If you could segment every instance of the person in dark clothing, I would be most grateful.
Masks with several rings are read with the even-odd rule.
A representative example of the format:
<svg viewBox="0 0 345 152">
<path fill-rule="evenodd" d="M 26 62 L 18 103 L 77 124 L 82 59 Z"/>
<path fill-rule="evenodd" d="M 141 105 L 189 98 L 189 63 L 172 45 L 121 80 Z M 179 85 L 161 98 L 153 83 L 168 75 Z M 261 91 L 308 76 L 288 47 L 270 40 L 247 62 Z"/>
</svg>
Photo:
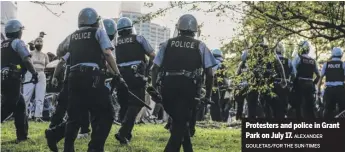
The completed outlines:
<svg viewBox="0 0 345 152">
<path fill-rule="evenodd" d="M 315 85 L 319 82 L 320 75 L 316 61 L 313 59 L 308 55 L 311 49 L 310 43 L 307 41 L 302 41 L 299 45 L 299 53 L 294 59 L 292 63 L 293 67 L 297 72 L 296 74 L 296 78 L 294 82 L 295 95 L 297 100 L 293 104 L 294 108 L 296 111 L 296 116 L 298 119 L 305 118 L 310 119 L 315 118 L 314 107 L 314 94 L 316 89 Z M 314 80 L 313 78 L 314 74 L 317 76 Z"/>
<path fill-rule="evenodd" d="M 89 112 L 92 119 L 91 124 L 92 129 L 91 138 L 88 147 L 88 152 L 100 152 L 104 151 L 104 145 L 110 131 L 114 117 L 114 111 L 110 97 L 111 97 L 109 89 L 104 84 L 106 76 L 105 77 L 106 67 L 113 76 L 113 84 L 120 88 L 126 88 L 127 86 L 119 72 L 114 56 L 112 52 L 114 48 L 105 30 L 99 28 L 100 22 L 99 24 L 100 18 L 95 10 L 91 8 L 83 8 L 78 16 L 79 29 L 67 37 L 60 45 L 57 51 L 57 55 L 60 57 L 70 53 L 70 71 L 68 77 L 68 104 L 67 109 L 68 117 L 66 125 L 64 148 L 64 152 L 74 152 L 74 142 L 77 136 L 79 129 L 83 122 L 83 118 L 85 113 Z M 58 151 L 56 144 L 61 138 L 62 135 L 55 132 L 55 134 L 46 133 L 46 136 L 49 148 L 53 151 Z M 63 127 L 58 128 L 63 129 Z"/>
<path fill-rule="evenodd" d="M 196 18 L 189 14 L 185 15 L 181 16 L 176 26 L 178 33 L 177 37 L 175 37 L 162 44 L 158 53 L 154 61 L 154 66 L 152 70 L 152 86 L 156 88 L 157 82 L 157 77 L 159 69 L 163 69 L 161 81 L 162 102 L 165 110 L 172 119 L 171 134 L 168 143 L 165 148 L 164 152 L 179 152 L 182 144 L 185 152 L 193 152 L 190 136 L 189 124 L 191 120 L 193 108 L 198 104 L 196 98 L 201 87 L 203 68 L 206 75 L 206 94 L 204 99 L 202 99 L 203 102 L 210 103 L 211 94 L 213 83 L 213 74 L 212 67 L 216 65 L 216 62 L 212 54 L 203 42 L 194 39 L 195 33 L 198 32 L 198 26 Z"/>
<path fill-rule="evenodd" d="M 24 99 L 21 93 L 21 88 L 23 75 L 28 71 L 32 73 L 32 77 L 30 83 L 36 84 L 38 81 L 38 75 L 34 68 L 31 60 L 31 56 L 24 43 L 21 39 L 22 33 L 24 26 L 17 20 L 9 20 L 5 25 L 5 32 L 7 40 L 2 41 L 1 46 L 1 123 L 5 121 L 13 112 L 14 116 L 14 121 L 16 130 L 16 134 L 17 138 L 15 142 L 18 143 L 24 141 L 28 139 L 28 119 L 26 115 L 26 107 Z"/>
<path fill-rule="evenodd" d="M 120 72 L 124 79 L 127 83 L 130 91 L 132 91 L 134 95 L 145 101 L 145 94 L 147 79 L 147 72 L 150 68 L 152 64 L 152 61 L 155 56 L 154 50 L 148 42 L 143 36 L 134 34 L 134 28 L 132 22 L 129 18 L 123 17 L 118 20 L 117 26 L 118 36 L 115 52 L 116 57 Z M 132 96 L 129 96 L 126 90 L 117 89 L 117 93 L 118 99 L 120 106 L 120 113 L 119 115 L 122 125 L 115 137 L 121 144 L 128 144 L 132 137 L 132 132 L 135 122 L 137 116 L 143 106 L 138 104 L 137 99 Z M 150 57 L 150 61 L 147 61 L 146 56 Z"/>
<path fill-rule="evenodd" d="M 336 105 L 337 103 L 339 108 L 339 112 L 345 111 L 345 96 L 344 94 L 345 90 L 344 86 L 345 74 L 345 65 L 343 61 L 341 61 L 341 56 L 342 58 L 343 53 L 342 49 L 340 47 L 336 47 L 332 49 L 332 58 L 323 65 L 321 73 L 321 79 L 319 80 L 318 89 L 319 90 L 318 95 L 320 95 L 321 86 L 322 80 L 325 75 L 326 79 L 326 84 L 325 82 L 326 88 L 324 94 L 324 104 L 325 102 L 324 118 L 331 119 L 335 117 L 335 113 Z"/>
</svg>

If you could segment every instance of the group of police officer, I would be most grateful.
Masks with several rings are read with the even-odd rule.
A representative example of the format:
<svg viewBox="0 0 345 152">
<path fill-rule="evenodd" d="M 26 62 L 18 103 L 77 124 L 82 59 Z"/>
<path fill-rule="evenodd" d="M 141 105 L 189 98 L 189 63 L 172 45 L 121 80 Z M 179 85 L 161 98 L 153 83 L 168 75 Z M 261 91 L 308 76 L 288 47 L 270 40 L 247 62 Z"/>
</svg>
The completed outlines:
<svg viewBox="0 0 345 152">
<path fill-rule="evenodd" d="M 132 138 L 132 132 L 136 117 L 143 105 L 140 101 L 145 100 L 145 93 L 148 82 L 152 81 L 151 90 L 162 95 L 156 95 L 153 100 L 163 105 L 165 110 L 172 118 L 171 127 L 171 136 L 165 149 L 168 152 L 178 152 L 183 144 L 184 151 L 193 151 L 190 138 L 189 125 L 193 108 L 200 102 L 210 102 L 213 83 L 213 73 L 212 69 L 217 63 L 211 52 L 204 43 L 194 38 L 198 30 L 198 24 L 194 16 L 188 14 L 181 17 L 176 25 L 179 35 L 162 44 L 156 57 L 153 49 L 143 36 L 137 35 L 133 32 L 133 25 L 130 19 L 124 17 L 119 19 L 117 26 L 113 20 L 107 19 L 103 21 L 95 10 L 91 8 L 85 8 L 79 13 L 78 22 L 79 29 L 68 36 L 59 46 L 56 54 L 61 60 L 55 70 L 52 82 L 56 86 L 62 83 L 63 87 L 59 95 L 57 110 L 53 116 L 49 128 L 45 131 L 48 147 L 53 151 L 58 151 L 57 144 L 65 136 L 64 152 L 75 152 L 74 143 L 80 128 L 87 131 L 90 119 L 92 128 L 91 139 L 88 145 L 88 152 L 104 151 L 104 145 L 114 120 L 114 109 L 111 100 L 111 95 L 115 87 L 121 108 L 120 115 L 121 127 L 115 137 L 121 144 L 128 144 Z M 29 52 L 21 38 L 23 27 L 19 20 L 12 20 L 6 23 L 5 31 L 8 39 L 1 43 L 2 93 L 2 121 L 6 119 L 10 114 L 14 112 L 17 135 L 17 142 L 26 140 L 28 135 L 28 124 L 23 97 L 21 94 L 22 76 L 27 69 L 32 75 L 32 80 L 24 83 L 37 83 L 37 73 L 33 67 Z M 206 94 L 203 99 L 197 98 L 202 86 L 204 75 L 206 79 Z M 105 84 L 105 79 L 112 78 L 109 89 Z M 111 41 L 116 37 L 116 32 L 118 35 L 117 42 L 115 47 Z M 68 116 L 67 121 L 63 121 L 66 111 Z M 65 79 L 59 78 L 63 70 Z M 101 29 L 101 24 L 106 30 Z M 149 75 L 153 75 L 150 81 Z M 148 62 L 146 55 L 150 58 Z"/>
<path fill-rule="evenodd" d="M 345 68 L 344 64 L 341 60 L 344 51 L 339 47 L 334 47 L 331 52 L 331 58 L 323 66 L 320 74 L 316 60 L 309 56 L 312 47 L 308 41 L 302 41 L 298 46 L 298 51 L 294 53 L 295 55 L 292 61 L 284 56 L 285 49 L 282 43 L 278 43 L 274 49 L 270 50 L 264 40 L 262 43 L 258 43 L 252 52 L 245 50 L 242 55 L 242 59 L 237 71 L 238 75 L 244 74 L 253 73 L 252 77 L 243 79 L 237 88 L 235 94 L 235 99 L 237 103 L 237 110 L 236 119 L 239 120 L 243 118 L 243 111 L 244 99 L 246 99 L 248 104 L 248 118 L 254 119 L 260 117 L 280 119 L 288 117 L 299 119 L 312 119 L 317 117 L 315 108 L 317 103 L 325 109 L 321 111 L 321 117 L 330 118 L 335 118 L 337 104 L 339 113 L 345 110 L 344 106 L 345 102 L 344 90 Z M 326 77 L 326 86 L 323 97 L 323 102 L 316 103 L 316 98 L 321 95 L 322 77 Z M 253 89 L 249 89 L 249 87 L 258 88 L 265 85 L 269 87 L 271 83 L 273 87 L 267 91 L 260 92 Z M 265 58 L 273 55 L 274 61 L 264 62 Z M 254 59 L 256 60 L 255 65 L 249 66 L 247 63 Z M 274 95 L 270 95 L 270 91 L 274 93 Z M 262 112 L 258 112 L 260 108 Z M 257 51 L 260 49 L 264 51 Z"/>
<path fill-rule="evenodd" d="M 111 19 L 102 20 L 96 11 L 91 8 L 85 8 L 79 13 L 78 22 L 79 29 L 68 36 L 58 47 L 57 55 L 61 60 L 54 72 L 53 85 L 59 85 L 59 75 L 65 71 L 65 77 L 62 82 L 63 88 L 59 95 L 57 110 L 52 118 L 50 127 L 45 131 L 48 147 L 53 151 L 58 151 L 57 144 L 65 136 L 64 152 L 75 152 L 74 143 L 79 130 L 87 130 L 91 119 L 91 140 L 88 145 L 88 152 L 102 152 L 114 119 L 114 110 L 111 98 L 115 87 L 121 108 L 119 121 L 123 124 L 114 137 L 122 144 L 128 144 L 131 140 L 136 116 L 144 105 L 140 101 L 145 100 L 145 94 L 147 86 L 151 82 L 151 89 L 160 94 L 151 98 L 156 102 L 162 104 L 171 119 L 170 131 L 171 135 L 164 151 L 169 152 L 178 152 L 183 147 L 184 151 L 189 152 L 193 151 L 191 137 L 194 133 L 196 107 L 202 103 L 212 103 L 214 106 L 211 111 L 213 119 L 218 120 L 224 119 L 224 105 L 218 100 L 214 103 L 215 99 L 211 100 L 212 94 L 220 94 L 212 92 L 215 70 L 221 69 L 222 55 L 221 50 L 215 50 L 213 55 L 206 45 L 202 41 L 195 39 L 198 29 L 198 23 L 194 16 L 187 14 L 180 17 L 176 26 L 178 32 L 177 36 L 161 44 L 157 55 L 144 37 L 135 34 L 131 20 L 124 17 L 119 19 L 117 24 Z M 273 70 L 278 73 L 272 80 L 277 97 L 273 98 L 265 94 L 260 95 L 265 102 L 265 115 L 268 117 L 283 118 L 287 110 L 285 110 L 288 100 L 287 79 L 292 78 L 295 97 L 301 98 L 291 106 L 296 109 L 296 115 L 300 116 L 300 107 L 304 105 L 302 112 L 306 118 L 313 118 L 312 110 L 313 106 L 313 90 L 320 77 L 315 60 L 307 55 L 310 49 L 309 42 L 303 42 L 300 47 L 302 51 L 291 65 L 288 59 L 284 58 L 282 49 L 276 49 L 277 55 L 274 61 L 267 64 L 260 60 L 254 70 L 255 76 L 262 76 L 255 71 L 260 71 L 263 65 L 271 71 L 264 71 L 264 76 L 269 76 Z M 33 67 L 29 52 L 21 38 L 23 27 L 18 20 L 10 20 L 6 25 L 5 30 L 8 40 L 3 41 L 1 45 L 2 99 L 1 120 L 5 120 L 12 112 L 15 116 L 15 123 L 17 134 L 17 142 L 26 140 L 28 135 L 28 124 L 23 97 L 21 94 L 22 76 L 27 69 L 32 75 L 32 80 L 24 83 L 37 83 L 37 73 Z M 332 52 L 332 59 L 325 64 L 321 77 L 326 76 L 326 84 L 325 99 L 326 107 L 325 116 L 331 117 L 336 103 L 338 102 L 340 111 L 344 109 L 343 99 L 345 67 L 341 60 L 342 52 L 341 48 L 334 48 Z M 258 93 L 250 90 L 249 94 L 240 93 L 241 98 L 247 97 L 249 113 L 249 118 L 257 117 Z M 239 72 L 246 68 L 246 61 L 256 56 L 249 56 L 262 51 L 261 56 L 272 54 L 264 43 L 259 45 L 264 50 L 244 53 Z M 105 84 L 105 79 L 112 78 L 110 89 Z M 118 35 L 116 46 L 111 41 L 115 39 L 117 33 Z M 63 121 L 66 111 L 68 115 L 67 121 Z M 201 96 L 204 85 L 205 85 L 205 94 Z M 318 76 L 312 80 L 314 72 Z M 244 82 L 244 86 L 248 86 L 249 82 Z M 102 25 L 106 30 L 101 29 Z M 241 117 L 240 113 L 237 117 Z"/>
</svg>

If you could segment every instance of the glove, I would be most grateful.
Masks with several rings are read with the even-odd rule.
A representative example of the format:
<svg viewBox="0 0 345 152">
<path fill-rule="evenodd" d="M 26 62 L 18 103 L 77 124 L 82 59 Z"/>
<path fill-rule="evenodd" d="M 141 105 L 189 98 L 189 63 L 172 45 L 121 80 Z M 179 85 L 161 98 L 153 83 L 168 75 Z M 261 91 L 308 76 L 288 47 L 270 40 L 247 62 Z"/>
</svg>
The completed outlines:
<svg viewBox="0 0 345 152">
<path fill-rule="evenodd" d="M 204 97 L 201 101 L 206 104 L 215 104 L 211 99 L 210 97 Z"/>
<path fill-rule="evenodd" d="M 30 81 L 34 84 L 37 84 L 38 82 L 38 73 L 36 72 L 34 73 L 32 73 L 32 77 Z"/>
<path fill-rule="evenodd" d="M 149 86 L 146 90 L 149 95 L 150 95 L 152 100 L 157 103 L 161 103 L 162 102 L 162 98 L 158 91 L 156 91 L 156 89 L 151 86 Z"/>
<path fill-rule="evenodd" d="M 53 87 L 57 87 L 58 85 L 58 81 L 56 77 L 53 77 L 52 80 L 52 82 L 51 82 L 53 86 Z"/>
<path fill-rule="evenodd" d="M 128 87 L 126 83 L 122 77 L 121 75 L 115 75 L 112 80 L 111 83 L 111 88 L 112 86 L 111 93 L 116 86 L 119 90 L 120 89 L 124 90 L 128 92 Z"/>
</svg>

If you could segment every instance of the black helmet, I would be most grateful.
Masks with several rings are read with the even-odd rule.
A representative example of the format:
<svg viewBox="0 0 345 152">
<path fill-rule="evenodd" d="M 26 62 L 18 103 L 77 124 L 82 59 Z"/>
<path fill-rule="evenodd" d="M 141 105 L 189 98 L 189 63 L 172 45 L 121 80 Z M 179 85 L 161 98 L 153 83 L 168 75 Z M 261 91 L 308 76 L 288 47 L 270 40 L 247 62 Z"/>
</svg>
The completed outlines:
<svg viewBox="0 0 345 152">
<path fill-rule="evenodd" d="M 198 32 L 198 24 L 196 19 L 193 15 L 189 14 L 186 14 L 182 16 L 179 19 L 177 25 L 176 23 L 176 28 L 181 31 L 185 31 Z"/>
<path fill-rule="evenodd" d="M 117 25 L 117 30 L 119 31 L 128 29 L 132 29 L 133 28 L 133 24 L 131 20 L 132 19 L 130 19 L 126 17 L 122 17 L 118 20 Z"/>
<path fill-rule="evenodd" d="M 95 25 L 97 26 L 100 19 L 100 18 L 97 12 L 92 8 L 85 8 L 81 10 L 78 17 L 78 27 L 89 26 Z"/>
</svg>

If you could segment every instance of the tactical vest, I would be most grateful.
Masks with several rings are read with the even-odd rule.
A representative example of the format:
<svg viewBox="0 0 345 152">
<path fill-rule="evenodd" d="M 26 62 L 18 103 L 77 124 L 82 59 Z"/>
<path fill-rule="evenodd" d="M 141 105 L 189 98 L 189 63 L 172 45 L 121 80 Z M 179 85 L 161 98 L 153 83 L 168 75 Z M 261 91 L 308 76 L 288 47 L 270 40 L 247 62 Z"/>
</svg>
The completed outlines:
<svg viewBox="0 0 345 152">
<path fill-rule="evenodd" d="M 341 61 L 328 61 L 326 64 L 325 77 L 326 75 L 326 82 L 339 81 L 344 82 L 344 75 L 343 62 Z"/>
<path fill-rule="evenodd" d="M 167 48 L 166 49 L 164 54 L 163 65 L 164 69 L 167 71 L 178 71 L 180 70 L 193 71 L 197 69 L 202 67 L 202 63 L 201 56 L 199 49 L 199 47 L 200 41 L 197 40 L 193 38 L 184 36 L 179 36 L 168 40 Z"/>
<path fill-rule="evenodd" d="M 8 67 L 10 67 L 12 63 L 12 65 L 20 65 L 23 70 L 25 67 L 21 58 L 17 52 L 12 48 L 12 43 L 14 39 L 9 39 L 4 41 L 1 44 L 1 68 Z"/>
<path fill-rule="evenodd" d="M 291 68 L 289 66 L 289 59 L 288 59 L 284 57 L 279 57 L 279 59 L 282 64 L 284 69 L 285 76 L 286 80 L 289 76 L 291 71 Z M 280 73 L 281 72 L 277 72 L 277 76 L 275 77 L 279 78 L 283 78 L 282 77 Z M 279 70 L 278 66 L 280 66 L 277 62 L 275 69 L 276 71 L 280 71 Z"/>
<path fill-rule="evenodd" d="M 86 29 L 78 30 L 72 34 L 70 40 L 69 49 L 71 53 L 70 58 L 70 64 L 71 66 L 75 65 L 79 63 L 94 63 L 98 64 L 100 68 L 104 68 L 105 66 L 103 56 L 103 51 L 101 48 L 99 43 L 96 38 L 96 33 L 98 29 L 99 28 L 88 28 Z"/>
<path fill-rule="evenodd" d="M 303 56 L 300 56 L 300 64 L 297 69 L 297 77 L 302 78 L 308 78 L 312 79 L 313 77 L 313 75 L 315 67 L 315 60 L 310 58 L 307 58 Z"/>
<path fill-rule="evenodd" d="M 143 47 L 136 39 L 137 35 L 131 34 L 130 35 L 124 36 L 120 36 L 117 40 L 117 44 L 115 52 L 117 61 L 117 64 L 119 64 L 134 61 L 142 61 L 146 63 L 145 52 L 144 48 Z"/>
</svg>

